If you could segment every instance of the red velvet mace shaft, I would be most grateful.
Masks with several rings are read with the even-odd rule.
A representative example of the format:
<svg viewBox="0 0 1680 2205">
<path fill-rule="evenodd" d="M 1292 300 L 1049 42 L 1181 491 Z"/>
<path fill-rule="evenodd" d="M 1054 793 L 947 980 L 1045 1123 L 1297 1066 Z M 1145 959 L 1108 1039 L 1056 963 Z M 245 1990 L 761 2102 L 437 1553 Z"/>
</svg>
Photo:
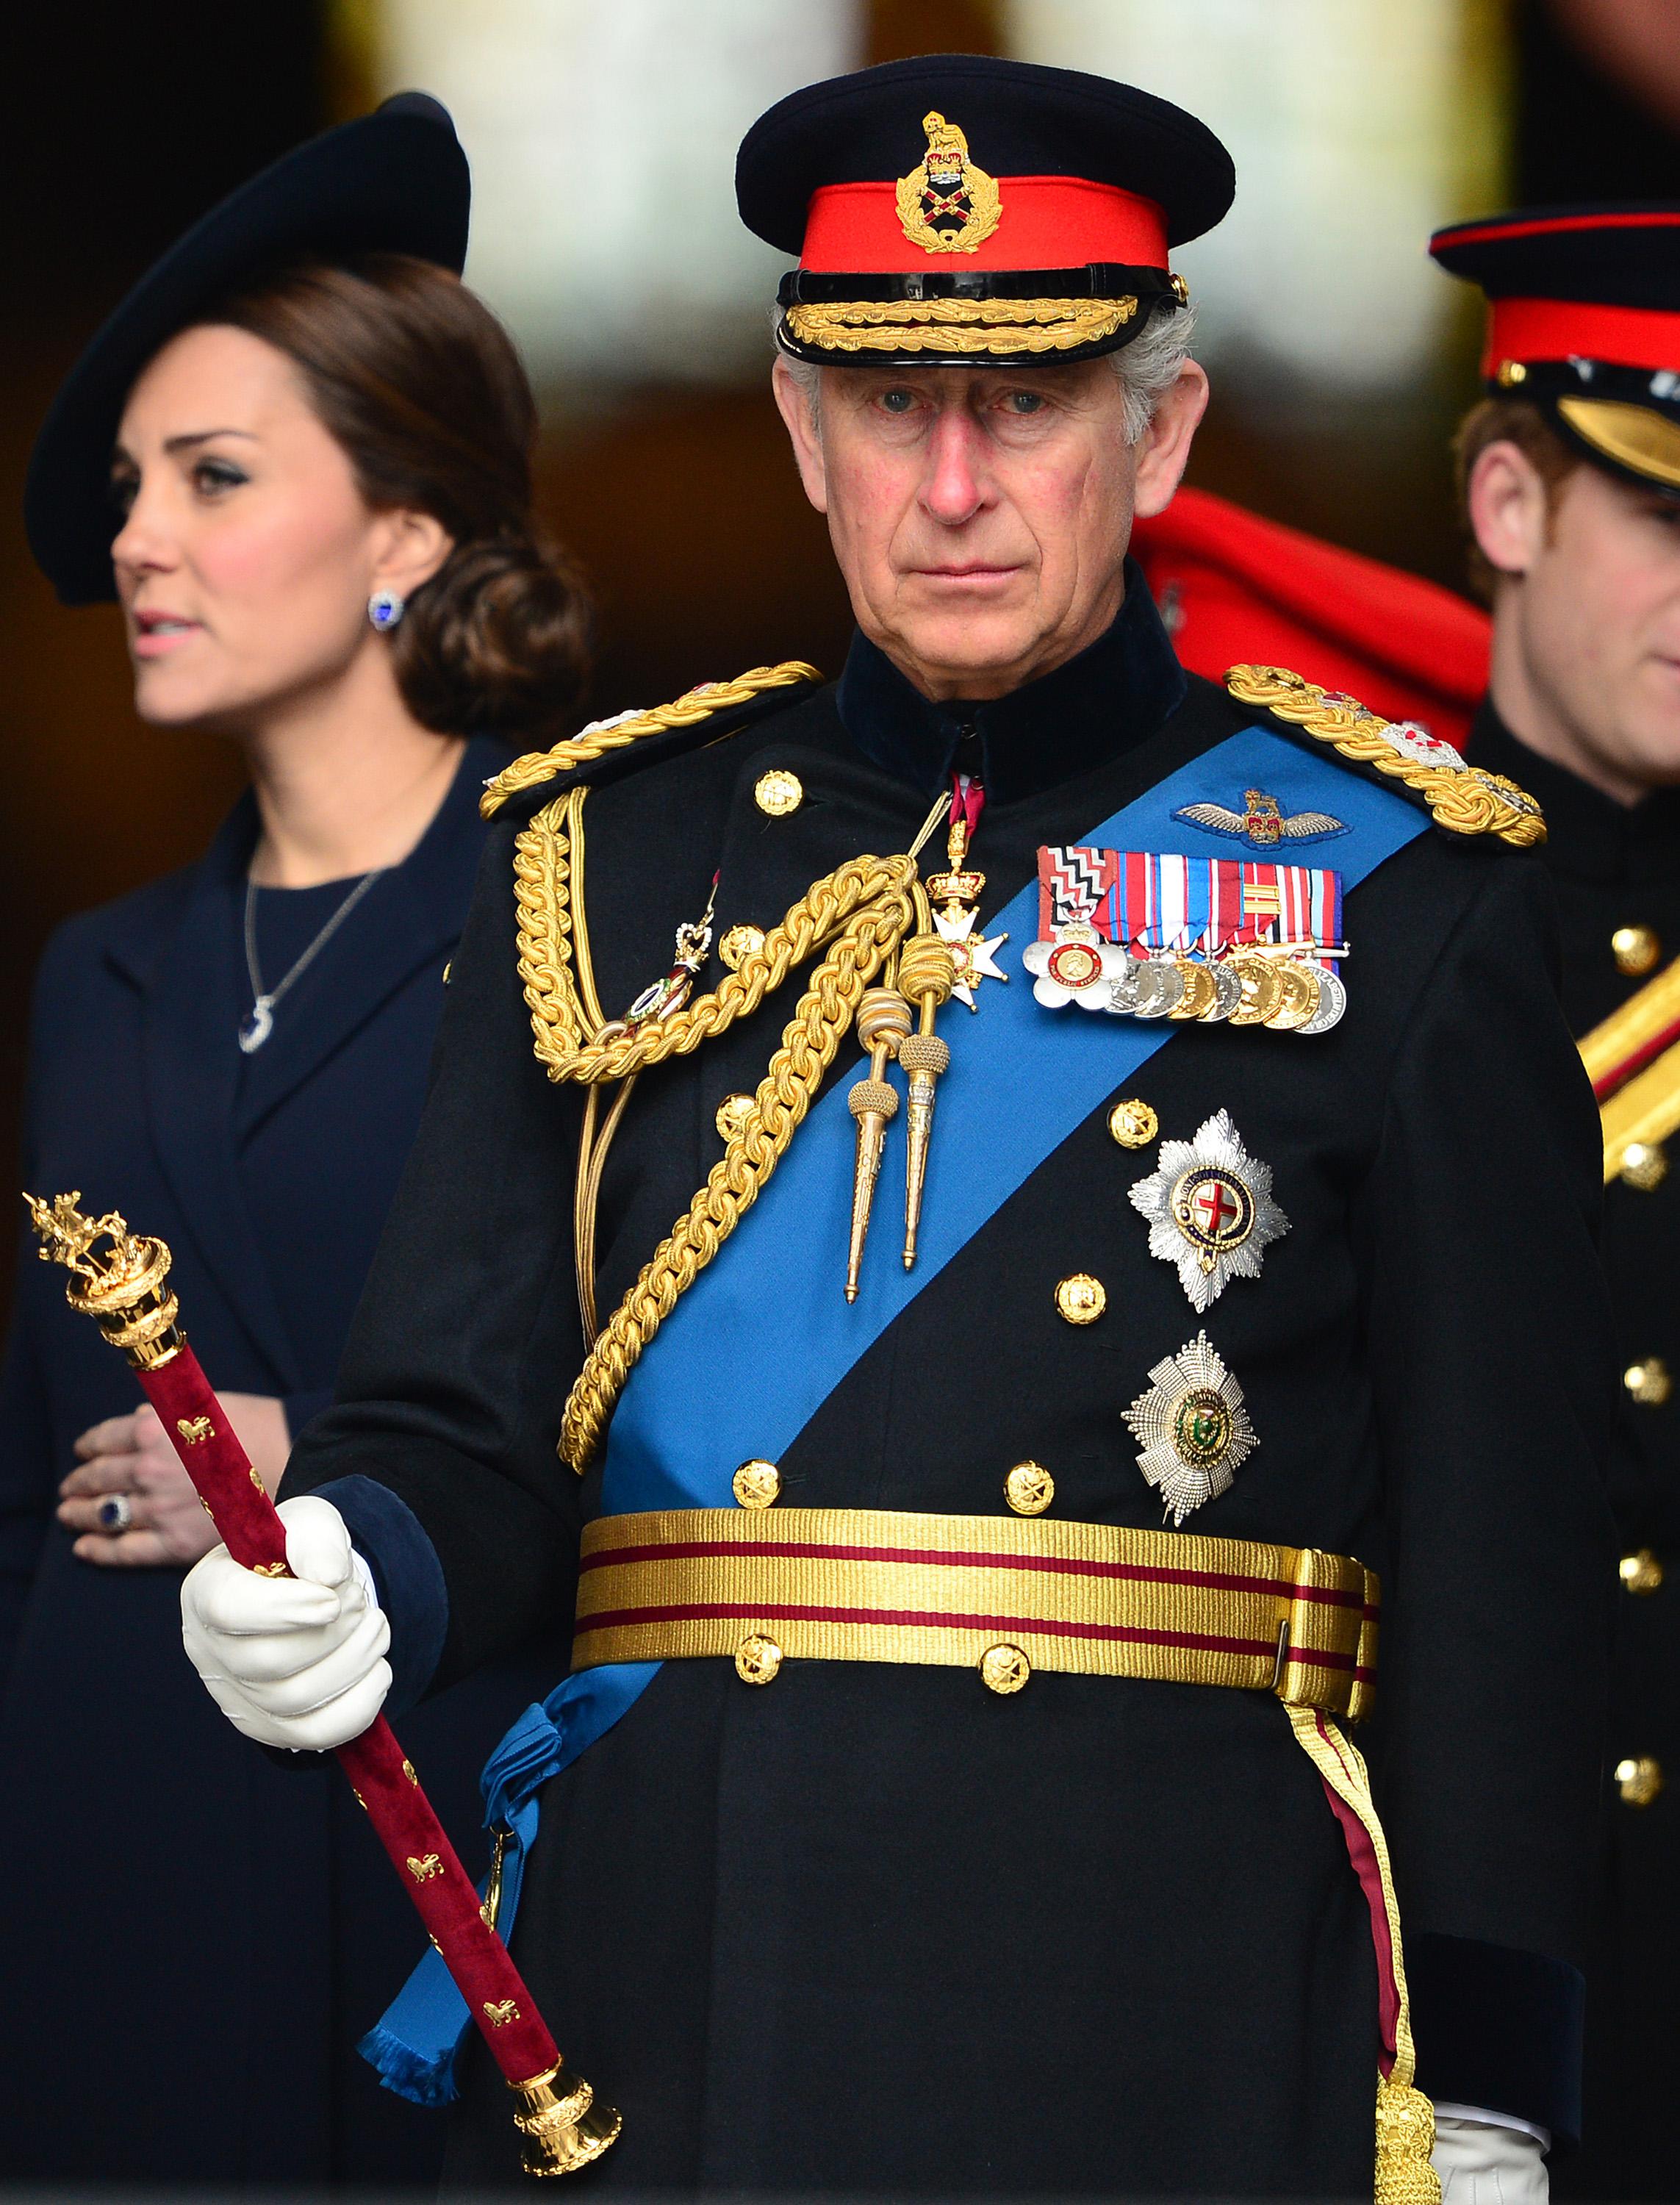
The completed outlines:
<svg viewBox="0 0 1680 2205">
<path fill-rule="evenodd" d="M 555 2065 L 560 2053 L 504 1944 L 482 1917 L 479 1897 L 383 1715 L 359 1738 L 336 1749 L 336 1756 L 446 1963 L 502 2071 L 510 2082 L 521 2083 Z M 287 1575 L 283 1522 L 233 1429 L 189 1344 L 160 1366 L 135 1373 L 234 1561 L 264 1575 Z"/>
<path fill-rule="evenodd" d="M 611 2107 L 596 2103 L 589 2083 L 567 2069 L 505 1946 L 482 1915 L 478 1896 L 383 1716 L 359 1737 L 336 1750 L 337 1757 L 515 2098 L 514 2122 L 524 2139 L 525 2171 L 537 2176 L 566 2173 L 598 2157 L 617 2137 L 620 2121 Z M 87 1219 L 73 1193 L 47 1202 L 27 1196 L 43 1260 L 59 1262 L 71 1273 L 66 1295 L 73 1308 L 94 1317 L 111 1343 L 124 1352 L 233 1560 L 259 1574 L 287 1576 L 284 1525 L 176 1321 L 177 1302 L 168 1284 L 170 1255 L 163 1241 L 131 1233 L 120 1214 Z"/>
</svg>

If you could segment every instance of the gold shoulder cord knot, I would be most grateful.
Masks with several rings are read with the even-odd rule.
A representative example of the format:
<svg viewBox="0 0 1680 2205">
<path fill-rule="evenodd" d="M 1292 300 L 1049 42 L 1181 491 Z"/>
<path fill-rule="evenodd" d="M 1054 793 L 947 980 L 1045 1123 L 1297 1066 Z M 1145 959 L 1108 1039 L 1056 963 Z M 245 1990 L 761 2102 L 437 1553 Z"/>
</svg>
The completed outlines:
<svg viewBox="0 0 1680 2205">
<path fill-rule="evenodd" d="M 1239 664 L 1226 672 L 1226 686 L 1238 702 L 1267 710 L 1354 761 L 1398 779 L 1425 798 L 1437 825 L 1465 835 L 1493 834 L 1514 847 L 1527 847 L 1545 841 L 1546 831 L 1540 805 L 1515 782 L 1449 755 L 1450 762 L 1429 763 L 1398 741 L 1391 723 L 1348 696 L 1332 692 L 1283 668 Z"/>
<path fill-rule="evenodd" d="M 644 738 L 700 723 L 720 712 L 747 704 L 766 692 L 822 680 L 818 669 L 804 662 L 788 662 L 752 669 L 731 681 L 700 684 L 669 704 L 603 722 L 546 751 L 523 754 L 490 782 L 480 800 L 481 816 L 490 818 L 510 797 Z"/>
</svg>

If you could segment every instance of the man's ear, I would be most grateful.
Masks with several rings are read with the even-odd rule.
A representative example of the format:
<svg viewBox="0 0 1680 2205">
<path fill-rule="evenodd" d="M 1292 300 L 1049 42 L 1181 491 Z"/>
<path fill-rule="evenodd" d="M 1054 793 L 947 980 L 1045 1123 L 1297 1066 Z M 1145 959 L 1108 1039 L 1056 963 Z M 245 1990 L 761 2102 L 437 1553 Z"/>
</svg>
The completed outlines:
<svg viewBox="0 0 1680 2205">
<path fill-rule="evenodd" d="M 1188 461 L 1193 438 L 1208 402 L 1209 389 L 1207 373 L 1197 361 L 1186 360 L 1175 383 L 1158 401 L 1151 425 L 1136 447 L 1134 516 L 1149 519 L 1164 510 L 1176 491 Z"/>
<path fill-rule="evenodd" d="M 788 432 L 805 494 L 816 511 L 826 515 L 828 509 L 826 472 L 820 436 L 811 402 L 784 357 L 778 354 L 772 367 L 772 393 Z"/>
<path fill-rule="evenodd" d="M 434 515 L 414 508 L 390 508 L 378 514 L 374 541 L 374 566 L 371 578 L 373 588 L 389 590 L 406 600 L 436 574 L 454 548 L 454 539 Z"/>
<path fill-rule="evenodd" d="M 1546 544 L 1549 528 L 1549 496 L 1546 484 L 1529 456 L 1513 442 L 1500 440 L 1490 443 L 1477 455 L 1466 484 L 1466 508 L 1479 550 L 1499 574 L 1514 578 L 1524 576 Z"/>
</svg>

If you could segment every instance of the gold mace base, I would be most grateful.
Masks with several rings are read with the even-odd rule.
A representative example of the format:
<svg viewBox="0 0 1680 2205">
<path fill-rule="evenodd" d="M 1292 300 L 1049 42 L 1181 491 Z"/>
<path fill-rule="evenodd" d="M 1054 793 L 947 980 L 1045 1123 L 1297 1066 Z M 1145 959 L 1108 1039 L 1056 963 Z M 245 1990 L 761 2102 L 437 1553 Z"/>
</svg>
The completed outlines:
<svg viewBox="0 0 1680 2205">
<path fill-rule="evenodd" d="M 537 2178 L 555 2177 L 576 2171 L 600 2157 L 617 2139 L 622 2125 L 620 2114 L 613 2107 L 595 2105 L 592 2088 L 585 2080 L 568 2073 L 562 2062 L 525 2082 L 508 2083 L 521 2102 L 513 2120 L 524 2140 L 524 2172 Z"/>
</svg>

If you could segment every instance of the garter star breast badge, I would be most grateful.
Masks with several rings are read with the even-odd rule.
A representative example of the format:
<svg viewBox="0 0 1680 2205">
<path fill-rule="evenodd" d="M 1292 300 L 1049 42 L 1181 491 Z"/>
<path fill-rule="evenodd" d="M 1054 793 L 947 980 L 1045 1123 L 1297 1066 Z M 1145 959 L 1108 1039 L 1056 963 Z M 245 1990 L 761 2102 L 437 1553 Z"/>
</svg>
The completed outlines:
<svg viewBox="0 0 1680 2205">
<path fill-rule="evenodd" d="M 1163 1140 L 1157 1169 L 1130 1189 L 1130 1200 L 1149 1223 L 1150 1253 L 1176 1266 L 1184 1290 L 1198 1314 L 1211 1307 L 1232 1277 L 1259 1277 L 1265 1248 L 1289 1231 L 1289 1221 L 1273 1198 L 1271 1168 L 1249 1156 L 1228 1113 L 1222 1109 L 1202 1123 L 1193 1141 Z"/>
</svg>

